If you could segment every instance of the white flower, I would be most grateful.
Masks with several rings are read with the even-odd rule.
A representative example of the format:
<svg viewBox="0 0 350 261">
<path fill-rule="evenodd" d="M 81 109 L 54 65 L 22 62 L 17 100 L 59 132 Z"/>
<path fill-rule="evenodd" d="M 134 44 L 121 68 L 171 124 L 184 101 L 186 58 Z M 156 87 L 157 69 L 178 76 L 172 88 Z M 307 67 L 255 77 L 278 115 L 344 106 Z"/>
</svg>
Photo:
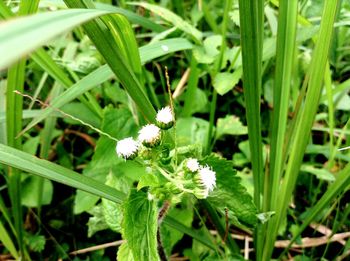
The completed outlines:
<svg viewBox="0 0 350 261">
<path fill-rule="evenodd" d="M 198 160 L 193 158 L 189 158 L 186 162 L 186 163 L 185 167 L 191 172 L 195 172 L 199 170 L 200 167 L 199 164 Z"/>
<path fill-rule="evenodd" d="M 161 130 L 156 125 L 152 124 L 147 124 L 139 131 L 139 135 L 138 140 L 148 147 L 152 147 L 156 146 L 160 143 L 161 135 Z"/>
<path fill-rule="evenodd" d="M 216 173 L 208 166 L 204 167 L 202 167 L 200 168 L 198 173 L 202 184 L 204 185 L 207 191 L 207 192 L 211 192 L 214 188 L 216 185 Z"/>
<path fill-rule="evenodd" d="M 129 137 L 119 141 L 118 142 L 116 146 L 116 152 L 119 157 L 123 157 L 125 159 L 131 159 L 136 157 L 138 151 L 139 145 L 133 138 Z"/>
<path fill-rule="evenodd" d="M 167 106 L 158 111 L 158 112 L 156 116 L 156 121 L 158 126 L 163 129 L 168 129 L 172 127 L 174 123 L 174 119 L 172 111 L 173 110 L 169 107 L 171 106 Z"/>
</svg>

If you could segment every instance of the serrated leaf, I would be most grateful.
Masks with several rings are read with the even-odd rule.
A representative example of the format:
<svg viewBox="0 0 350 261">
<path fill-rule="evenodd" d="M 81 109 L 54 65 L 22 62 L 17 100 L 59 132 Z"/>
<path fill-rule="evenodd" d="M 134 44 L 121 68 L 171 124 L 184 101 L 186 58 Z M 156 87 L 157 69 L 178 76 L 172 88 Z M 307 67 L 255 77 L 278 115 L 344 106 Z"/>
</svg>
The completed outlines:
<svg viewBox="0 0 350 261">
<path fill-rule="evenodd" d="M 156 202 L 152 200 L 148 200 L 147 194 L 141 191 L 137 192 L 134 188 L 130 193 L 130 194 L 124 206 L 123 233 L 124 238 L 128 241 L 129 246 L 132 251 L 134 259 L 140 261 L 145 261 L 152 260 L 156 261 L 160 259 L 157 252 L 157 241 L 156 237 L 157 231 L 157 209 Z"/>
<path fill-rule="evenodd" d="M 124 242 L 118 249 L 117 256 L 117 260 L 120 261 L 134 261 L 135 259 L 133 257 L 131 249 L 129 247 L 127 242 Z"/>
<path fill-rule="evenodd" d="M 121 232 L 121 224 L 123 215 L 122 212 L 122 207 L 121 205 L 106 199 L 102 199 L 103 214 L 105 219 L 106 223 L 110 229 L 116 232 Z M 116 178 L 111 171 L 107 177 L 106 185 L 110 186 L 118 190 L 125 192 L 129 189 L 130 186 L 124 177 Z"/>
<path fill-rule="evenodd" d="M 244 135 L 248 133 L 247 127 L 243 125 L 238 117 L 233 115 L 226 115 L 225 118 L 219 118 L 217 122 L 216 129 L 216 133 L 215 138 L 218 139 L 224 135 Z"/>
<path fill-rule="evenodd" d="M 241 179 L 236 176 L 236 172 L 233 168 L 232 162 L 213 154 L 201 160 L 201 165 L 209 165 L 216 173 L 216 188 L 209 194 L 208 201 L 221 212 L 224 213 L 226 207 L 228 211 L 229 218 L 233 220 L 237 219 L 241 224 L 251 227 L 255 226 L 257 222 L 257 216 L 256 218 L 257 211 L 252 199 L 245 188 L 241 184 Z"/>
<path fill-rule="evenodd" d="M 28 233 L 26 233 L 25 236 L 25 242 L 32 251 L 37 252 L 41 252 L 43 249 L 44 251 L 46 241 L 45 237 L 42 235 L 35 235 Z"/>
<path fill-rule="evenodd" d="M 159 181 L 157 177 L 151 173 L 147 173 L 142 176 L 141 177 L 138 183 L 137 188 L 138 191 L 143 188 L 149 186 L 157 186 L 159 185 Z"/>
<path fill-rule="evenodd" d="M 93 215 L 89 218 L 87 225 L 88 227 L 88 237 L 90 237 L 97 232 L 103 230 L 108 229 L 109 227 L 106 222 L 104 216 L 103 212 L 103 208 L 101 204 L 98 205 L 93 207 L 89 212 L 89 214 Z"/>
<path fill-rule="evenodd" d="M 216 74 L 216 75 L 213 81 L 213 85 L 218 94 L 223 95 L 230 91 L 234 86 L 238 83 L 242 76 L 242 67 L 237 68 L 233 73 L 227 72 L 220 73 Z"/>
</svg>

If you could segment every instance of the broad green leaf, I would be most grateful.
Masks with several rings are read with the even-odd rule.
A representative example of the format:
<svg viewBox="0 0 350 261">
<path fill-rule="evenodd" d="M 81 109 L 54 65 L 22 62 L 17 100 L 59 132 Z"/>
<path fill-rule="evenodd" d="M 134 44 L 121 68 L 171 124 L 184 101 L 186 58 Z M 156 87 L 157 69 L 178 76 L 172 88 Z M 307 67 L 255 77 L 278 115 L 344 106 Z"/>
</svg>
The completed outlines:
<svg viewBox="0 0 350 261">
<path fill-rule="evenodd" d="M 233 115 L 226 115 L 225 118 L 219 118 L 217 122 L 216 129 L 216 133 L 215 138 L 218 139 L 221 137 L 225 135 L 243 135 L 247 134 L 248 131 L 246 126 L 244 126 L 238 117 Z"/>
<path fill-rule="evenodd" d="M 176 126 L 177 138 L 178 146 L 186 146 L 189 144 L 201 144 L 204 151 L 206 150 L 207 145 L 206 143 L 208 139 L 208 127 L 209 123 L 203 119 L 191 117 L 192 118 L 181 118 L 177 120 Z"/>
<path fill-rule="evenodd" d="M 40 190 L 39 189 L 41 181 L 42 182 L 40 177 L 34 176 L 30 175 L 32 176 L 27 176 L 22 182 L 21 187 L 22 191 L 21 192 L 21 200 L 23 205 L 29 207 L 38 207 L 38 194 L 32 192 Z M 50 204 L 52 199 L 53 193 L 53 186 L 51 181 L 46 179 L 45 178 L 43 185 L 42 199 L 40 201 L 42 205 L 46 205 Z"/>
<path fill-rule="evenodd" d="M 229 216 L 232 220 L 238 219 L 238 222 L 250 227 L 254 227 L 257 222 L 257 216 L 256 218 L 257 210 L 253 202 L 252 198 L 241 184 L 241 179 L 237 177 L 236 172 L 233 168 L 232 162 L 213 154 L 201 160 L 201 164 L 211 166 L 216 173 L 216 186 L 207 199 L 210 204 L 217 208 L 221 213 L 225 214 L 225 208 L 227 208 Z"/>
<path fill-rule="evenodd" d="M 315 166 L 307 164 L 302 164 L 300 170 L 302 171 L 310 173 L 316 176 L 318 179 L 326 181 L 334 182 L 335 180 L 335 176 L 325 168 L 316 168 Z"/>
<path fill-rule="evenodd" d="M 208 97 L 205 91 L 202 90 L 198 88 L 196 88 L 193 92 L 190 106 L 188 110 L 188 113 L 191 115 L 195 113 L 204 113 L 208 112 Z M 188 91 L 189 90 L 186 90 L 186 96 Z"/>
<path fill-rule="evenodd" d="M 133 189 L 130 194 L 124 206 L 123 235 L 132 251 L 135 260 L 144 261 L 152 260 L 156 261 L 160 259 L 157 252 L 157 240 L 156 236 L 157 232 L 157 210 L 156 201 L 148 199 L 147 193 L 140 191 L 138 192 Z"/>
<path fill-rule="evenodd" d="M 103 212 L 105 219 L 106 222 L 110 229 L 117 232 L 121 232 L 122 214 L 122 209 L 121 205 L 106 199 L 102 199 Z M 111 171 L 107 177 L 106 185 L 110 186 L 127 194 L 128 191 L 130 187 L 130 185 L 124 177 L 118 177 L 118 178 L 113 175 L 113 171 L 112 173 Z"/>
<path fill-rule="evenodd" d="M 71 9 L 69 10 L 63 10 L 38 14 L 31 16 L 18 18 L 2 23 L 0 34 L 0 56 L 2 57 L 0 61 L 0 69 L 4 69 L 12 63 L 39 47 L 60 34 L 67 32 L 80 24 L 92 19 L 110 13 L 106 11 L 78 9 Z"/>
<path fill-rule="evenodd" d="M 117 254 L 117 260 L 120 261 L 133 261 L 135 260 L 132 254 L 132 252 L 130 248 L 129 247 L 127 242 L 125 242 L 120 246 L 119 246 Z"/>
<path fill-rule="evenodd" d="M 216 74 L 214 79 L 213 81 L 213 85 L 218 94 L 223 95 L 230 91 L 238 82 L 241 79 L 242 75 L 242 69 L 241 67 L 237 69 L 232 73 L 226 72 Z"/>
<path fill-rule="evenodd" d="M 83 171 L 83 175 L 93 178 L 101 182 L 105 182 L 108 174 L 113 170 L 117 168 L 115 174 L 119 176 L 122 172 L 116 167 L 120 164 L 124 166 L 124 160 L 118 157 L 117 156 L 115 150 L 116 142 L 105 136 L 101 136 L 98 140 L 96 145 L 95 152 L 90 162 Z M 137 127 L 129 110 L 125 108 L 117 109 L 111 107 L 107 107 L 104 112 L 102 123 L 101 130 L 115 138 L 122 139 L 136 134 Z M 98 200 L 99 198 L 82 191 L 78 191 L 75 198 L 74 213 L 77 214 L 90 209 Z"/>
<path fill-rule="evenodd" d="M 140 6 L 144 8 L 149 10 L 158 15 L 165 20 L 171 23 L 175 26 L 179 28 L 181 30 L 187 33 L 192 36 L 196 40 L 199 42 L 202 38 L 202 32 L 201 32 L 184 20 L 179 16 L 165 8 L 161 7 L 160 6 L 146 3 L 135 3 L 133 2 L 129 4 Z"/>
<path fill-rule="evenodd" d="M 147 173 L 142 176 L 141 177 L 138 183 L 137 188 L 138 191 L 143 188 L 149 186 L 159 186 L 159 182 L 158 177 L 151 173 Z"/>
</svg>

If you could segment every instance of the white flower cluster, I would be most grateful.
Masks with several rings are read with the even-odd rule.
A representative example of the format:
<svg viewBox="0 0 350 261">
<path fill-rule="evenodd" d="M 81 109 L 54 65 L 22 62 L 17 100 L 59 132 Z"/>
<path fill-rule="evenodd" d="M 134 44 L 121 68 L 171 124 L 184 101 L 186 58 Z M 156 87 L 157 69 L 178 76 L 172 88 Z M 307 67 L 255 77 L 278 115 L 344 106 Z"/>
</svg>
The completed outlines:
<svg viewBox="0 0 350 261">
<path fill-rule="evenodd" d="M 162 135 L 161 129 L 165 130 L 171 128 L 174 123 L 174 117 L 171 109 L 168 105 L 157 112 L 156 118 L 157 126 L 154 124 L 148 124 L 142 127 L 140 131 L 139 130 L 139 135 L 137 141 L 130 137 L 124 139 L 119 141 L 116 146 L 116 151 L 118 156 L 127 159 L 134 159 L 138 154 L 141 144 L 146 147 L 151 148 L 155 147 L 159 145 L 161 141 L 161 133 Z"/>
<path fill-rule="evenodd" d="M 206 198 L 209 194 L 215 188 L 216 184 L 216 173 L 207 165 L 205 166 L 201 166 L 198 161 L 199 160 L 192 158 L 190 158 L 185 161 L 184 169 L 189 172 L 195 174 L 194 179 L 195 183 L 197 183 L 198 187 L 196 191 L 195 189 L 195 194 L 197 198 Z"/>
</svg>

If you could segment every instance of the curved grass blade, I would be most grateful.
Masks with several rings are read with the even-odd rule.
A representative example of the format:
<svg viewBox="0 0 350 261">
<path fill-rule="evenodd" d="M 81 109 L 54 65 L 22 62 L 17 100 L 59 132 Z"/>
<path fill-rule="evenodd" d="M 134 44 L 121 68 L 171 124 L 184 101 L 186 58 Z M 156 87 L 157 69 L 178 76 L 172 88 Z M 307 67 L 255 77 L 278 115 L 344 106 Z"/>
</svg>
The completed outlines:
<svg viewBox="0 0 350 261">
<path fill-rule="evenodd" d="M 157 5 L 149 4 L 144 2 L 140 3 L 132 2 L 128 3 L 132 5 L 140 6 L 153 12 L 180 29 L 188 34 L 193 37 L 196 42 L 200 42 L 203 36 L 202 37 L 202 32 L 198 30 L 193 26 L 179 16 L 165 8 L 161 7 Z"/>
<path fill-rule="evenodd" d="M 114 74 L 113 73 L 108 65 L 104 65 L 102 66 L 83 78 L 68 89 L 60 95 L 53 99 L 49 107 L 43 109 L 41 114 L 40 114 L 29 123 L 21 132 L 21 134 L 25 132 L 47 117 L 53 112 L 57 109 L 68 103 L 81 95 L 111 78 Z M 192 44 L 188 40 L 181 38 L 175 38 L 162 41 L 139 48 L 141 60 L 141 65 L 153 59 L 172 52 L 189 49 L 192 48 Z M 167 46 L 168 50 L 165 52 L 162 48 L 162 46 Z M 0 122 L 1 120 L 1 114 L 0 116 Z"/>
<path fill-rule="evenodd" d="M 48 161 L 40 159 L 34 156 L 2 144 L 0 144 L 0 163 L 16 168 L 20 169 L 23 171 L 67 185 L 110 200 L 119 204 L 121 204 L 126 199 L 126 195 L 119 191 L 95 180 L 58 165 Z M 185 226 L 174 219 L 166 217 L 163 222 L 167 225 L 172 227 L 183 233 L 187 234 L 210 248 L 215 249 L 214 247 L 207 239 L 200 235 L 194 230 Z"/>
<path fill-rule="evenodd" d="M 65 10 L 38 14 L 31 16 L 10 20 L 1 24 L 0 37 L 0 69 L 4 69 L 12 63 L 39 47 L 58 35 L 68 31 L 84 22 L 109 13 L 108 11 L 77 9 L 72 9 L 70 10 Z"/>
</svg>

